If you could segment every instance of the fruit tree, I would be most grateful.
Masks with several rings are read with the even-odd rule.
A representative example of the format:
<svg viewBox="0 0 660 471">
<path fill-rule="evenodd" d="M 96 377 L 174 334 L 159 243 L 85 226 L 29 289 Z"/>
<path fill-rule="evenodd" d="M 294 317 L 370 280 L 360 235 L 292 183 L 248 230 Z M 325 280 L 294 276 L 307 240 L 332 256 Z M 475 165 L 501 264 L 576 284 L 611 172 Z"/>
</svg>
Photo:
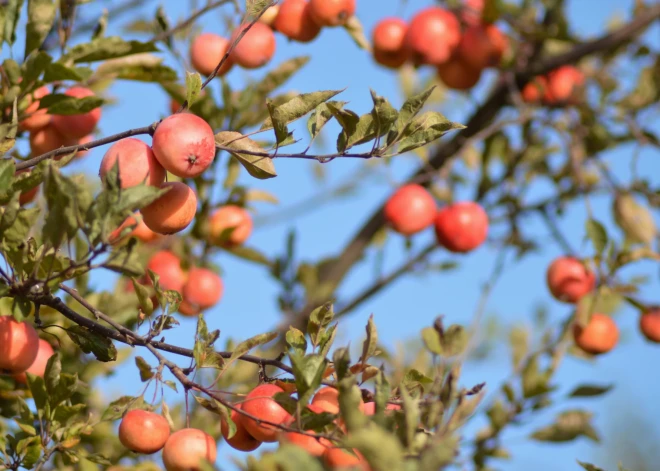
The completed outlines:
<svg viewBox="0 0 660 471">
<path fill-rule="evenodd" d="M 660 99 L 660 3 L 650 0 L 189 0 L 166 2 L 149 0 L 1 0 L 0 13 L 0 470 L 197 470 L 312 471 L 357 469 L 375 471 L 625 469 L 626 454 L 608 462 L 592 455 L 614 447 L 599 429 L 609 410 L 654 411 L 658 377 L 648 357 L 660 354 L 659 246 L 655 218 L 660 204 L 658 103 Z M 598 408 L 613 393 L 624 405 Z"/>
</svg>

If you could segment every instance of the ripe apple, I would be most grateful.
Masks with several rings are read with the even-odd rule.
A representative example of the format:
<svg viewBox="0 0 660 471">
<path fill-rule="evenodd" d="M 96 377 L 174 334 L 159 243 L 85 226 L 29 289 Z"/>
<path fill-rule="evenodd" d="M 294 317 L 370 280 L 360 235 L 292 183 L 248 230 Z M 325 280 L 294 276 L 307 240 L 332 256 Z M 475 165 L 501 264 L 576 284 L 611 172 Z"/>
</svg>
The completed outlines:
<svg viewBox="0 0 660 471">
<path fill-rule="evenodd" d="M 606 353 L 612 350 L 618 342 L 619 337 L 619 333 L 617 325 L 609 316 L 595 312 L 586 326 L 582 327 L 576 324 L 574 325 L 573 332 L 575 342 L 578 347 L 587 353 L 595 355 Z"/>
<path fill-rule="evenodd" d="M 325 443 L 311 436 L 293 432 L 285 432 L 280 435 L 279 439 L 280 443 L 289 443 L 302 448 L 310 454 L 314 456 L 322 456 L 328 447 Z M 306 407 L 316 414 L 324 412 L 322 408 L 314 404 L 310 404 Z M 315 433 L 312 429 L 307 431 L 311 433 Z M 294 420 L 292 416 L 292 424 Z"/>
<path fill-rule="evenodd" d="M 475 86 L 479 81 L 481 76 L 482 68 L 475 68 L 465 62 L 460 55 L 456 55 L 446 62 L 437 67 L 438 75 L 439 79 L 449 88 L 457 90 L 468 90 Z"/>
<path fill-rule="evenodd" d="M 49 94 L 50 94 L 50 90 L 45 86 L 40 87 L 27 97 L 30 104 L 25 110 L 25 114 L 29 115 L 28 117 L 19 122 L 19 130 L 34 132 L 45 127 L 50 123 L 51 115 L 48 114 L 46 109 L 39 109 L 40 103 L 40 99 Z"/>
<path fill-rule="evenodd" d="M 231 52 L 231 56 L 234 62 L 245 69 L 257 69 L 267 64 L 272 58 L 276 49 L 276 40 L 271 27 L 257 21 L 240 40 Z M 250 24 L 244 24 L 235 30 L 231 38 L 232 44 L 238 37 Z"/>
<path fill-rule="evenodd" d="M 339 401 L 339 391 L 335 388 L 327 386 L 318 390 L 312 399 L 311 404 L 312 404 L 318 407 L 323 411 L 333 414 L 337 414 L 340 412 Z M 364 401 L 360 399 L 359 409 L 363 412 L 365 406 Z"/>
<path fill-rule="evenodd" d="M 306 43 L 311 41 L 319 35 L 321 28 L 312 18 L 310 12 L 310 3 L 306 0 L 284 0 L 279 7 L 279 11 L 273 23 L 274 29 L 290 39 L 300 42 Z"/>
<path fill-rule="evenodd" d="M 53 115 L 51 121 L 52 125 L 59 133 L 68 138 L 79 139 L 91 133 L 95 128 L 101 117 L 101 108 L 99 107 L 85 113 L 73 115 Z M 82 98 L 96 96 L 94 92 L 84 87 L 78 86 L 74 86 L 65 91 L 65 95 L 71 96 L 77 98 Z"/>
<path fill-rule="evenodd" d="M 12 376 L 16 381 L 23 384 L 27 384 L 27 378 L 26 373 L 28 373 L 41 377 L 45 374 L 47 363 L 50 358 L 54 353 L 52 346 L 45 340 L 39 338 L 37 355 L 34 361 L 26 371 Z"/>
<path fill-rule="evenodd" d="M 147 264 L 146 269 L 152 271 L 159 276 L 159 283 L 162 288 L 166 290 L 173 290 L 181 293 L 186 279 L 186 275 L 184 271 L 181 267 L 181 262 L 178 256 L 170 251 L 165 250 L 161 250 L 152 255 Z"/>
<path fill-rule="evenodd" d="M 153 135 L 152 148 L 154 154 L 162 166 L 168 171 L 181 178 L 193 178 L 198 176 L 211 165 L 215 157 L 216 152 L 214 132 L 206 121 L 192 113 L 178 113 L 167 117 L 160 122 Z"/>
<path fill-rule="evenodd" d="M 252 219 L 249 212 L 244 208 L 234 205 L 225 205 L 216 210 L 209 218 L 209 241 L 215 245 L 220 246 L 234 246 L 243 244 L 251 234 L 253 226 Z"/>
<path fill-rule="evenodd" d="M 221 432 L 228 445 L 237 450 L 247 452 L 255 450 L 263 443 L 256 439 L 249 434 L 242 422 L 241 414 L 232 409 L 231 414 L 231 419 L 236 426 L 236 433 L 230 438 L 228 438 L 229 429 L 226 421 L 222 420 L 221 423 Z M 241 407 L 241 403 L 235 405 L 239 410 Z"/>
<path fill-rule="evenodd" d="M 433 224 L 437 210 L 437 206 L 433 197 L 425 188 L 420 185 L 414 184 L 408 184 L 401 187 L 389 198 L 384 207 L 384 215 L 386 220 L 393 230 L 406 236 L 410 236 L 423 230 Z"/>
<path fill-rule="evenodd" d="M 189 52 L 192 67 L 201 74 L 207 76 L 211 75 L 226 53 L 230 46 L 230 41 L 223 37 L 213 33 L 203 33 L 196 37 L 191 43 Z M 230 56 L 218 71 L 218 76 L 223 76 L 232 68 L 233 64 Z"/>
<path fill-rule="evenodd" d="M 532 81 L 528 82 L 525 86 L 522 91 L 522 97 L 524 102 L 529 103 L 538 103 L 542 100 L 546 93 L 547 87 L 547 79 L 543 76 L 537 76 L 532 79 Z"/>
<path fill-rule="evenodd" d="M 660 309 L 656 308 L 643 313 L 640 317 L 640 330 L 645 337 L 650 341 L 656 343 L 660 343 Z"/>
<path fill-rule="evenodd" d="M 593 290 L 596 285 L 596 278 L 594 273 L 587 269 L 581 261 L 573 257 L 567 256 L 556 258 L 549 266 L 546 275 L 546 279 L 548 287 L 553 297 L 562 302 L 573 304 L 578 302 L 581 298 Z"/>
<path fill-rule="evenodd" d="M 109 238 L 110 244 L 116 244 L 128 237 L 134 237 L 145 243 L 149 243 L 161 238 L 161 234 L 156 233 L 147 227 L 142 218 L 134 216 L 129 216 L 117 229 L 110 234 Z M 120 239 L 119 237 L 122 231 L 129 227 L 133 227 L 132 231 Z"/>
<path fill-rule="evenodd" d="M 182 295 L 184 300 L 193 306 L 202 310 L 208 309 L 219 302 L 223 293 L 223 284 L 222 280 L 217 274 L 210 270 L 203 268 L 194 268 L 189 271 L 187 280 L 183 287 Z"/>
<path fill-rule="evenodd" d="M 217 456 L 217 446 L 215 440 L 209 435 L 201 430 L 190 428 L 185 428 L 171 434 L 167 440 L 163 449 L 162 456 L 163 462 L 167 471 L 199 471 L 203 459 L 213 464 Z"/>
<path fill-rule="evenodd" d="M 27 322 L 17 322 L 12 316 L 0 316 L 0 370 L 10 374 L 16 374 L 24 372 L 32 365 L 37 357 L 39 348 L 39 338 L 37 333 L 33 326 Z"/>
<path fill-rule="evenodd" d="M 253 389 L 246 397 L 242 405 L 242 410 L 259 419 L 278 424 L 288 424 L 292 416 L 271 397 L 285 391 L 283 389 L 273 384 L 261 384 Z M 277 441 L 278 429 L 268 424 L 259 424 L 254 420 L 242 415 L 241 420 L 247 431 L 251 435 L 256 439 L 263 442 L 273 442 Z"/>
<path fill-rule="evenodd" d="M 178 308 L 178 312 L 182 315 L 186 317 L 195 317 L 199 315 L 202 311 L 200 307 L 188 302 L 183 298 Z"/>
<path fill-rule="evenodd" d="M 148 228 L 157 233 L 167 235 L 176 233 L 185 229 L 193 221 L 197 208 L 197 198 L 194 191 L 184 183 L 178 182 L 165 182 L 160 188 L 170 188 L 167 192 L 141 210 L 144 222 Z"/>
<path fill-rule="evenodd" d="M 418 12 L 410 21 L 405 40 L 406 47 L 411 55 L 413 63 L 418 66 L 423 64 L 434 65 L 439 65 L 449 60 L 459 44 L 461 35 L 459 22 L 453 13 L 440 7 L 429 7 Z"/>
<path fill-rule="evenodd" d="M 115 142 L 108 150 L 101 161 L 99 175 L 103 182 L 114 165 L 119 165 L 119 176 L 121 188 L 127 188 L 139 185 L 143 183 L 154 186 L 159 186 L 164 182 L 166 174 L 165 170 L 156 158 L 151 148 L 145 143 L 138 139 L 129 137 Z"/>
<path fill-rule="evenodd" d="M 405 38 L 407 33 L 408 27 L 407 23 L 402 19 L 394 17 L 389 17 L 382 20 L 377 24 L 372 33 L 373 55 L 377 63 L 389 68 L 396 69 L 402 66 L 409 58 L 409 51 L 405 45 Z"/>
<path fill-rule="evenodd" d="M 482 69 L 499 65 L 508 46 L 508 39 L 496 25 L 478 25 L 469 27 L 464 32 L 458 47 L 457 53 L 465 63 L 475 69 Z"/>
<path fill-rule="evenodd" d="M 33 156 L 41 155 L 64 146 L 69 146 L 77 144 L 77 139 L 68 138 L 64 136 L 52 125 L 48 125 L 38 130 L 30 133 L 29 140 L 30 149 Z"/>
<path fill-rule="evenodd" d="M 435 230 L 438 243 L 451 252 L 458 253 L 467 253 L 481 246 L 486 240 L 488 233 L 488 217 L 486 213 L 479 204 L 472 202 L 457 202 L 449 205 L 441 209 L 437 214 L 435 222 Z"/>
<path fill-rule="evenodd" d="M 550 72 L 547 77 L 548 84 L 544 98 L 548 104 L 556 104 L 571 103 L 577 90 L 584 84 L 585 80 L 584 74 L 579 70 L 573 66 L 566 65 Z"/>
<path fill-rule="evenodd" d="M 163 448 L 170 435 L 170 428 L 168 422 L 163 416 L 156 413 L 138 409 L 134 409 L 126 413 L 123 417 L 119 427 L 118 434 L 119 439 L 123 446 L 134 452 L 144 454 L 153 454 Z"/>
<path fill-rule="evenodd" d="M 460 15 L 461 19 L 466 25 L 470 26 L 474 26 L 480 24 L 482 20 L 483 11 L 485 4 L 485 0 L 465 0 Z"/>
<path fill-rule="evenodd" d="M 331 469 L 360 469 L 364 471 L 369 471 L 370 468 L 367 462 L 361 454 L 356 450 L 351 450 L 356 454 L 351 454 L 351 452 L 346 449 L 333 447 L 328 447 L 323 455 L 323 459 L 326 465 Z"/>
<path fill-rule="evenodd" d="M 310 0 L 310 13 L 313 19 L 318 25 L 323 26 L 332 27 L 344 25 L 355 13 L 356 7 L 356 0 Z"/>
<path fill-rule="evenodd" d="M 370 415 L 370 416 L 375 414 L 375 402 L 366 402 L 365 404 L 364 411 L 365 415 Z M 397 404 L 387 404 L 384 412 L 396 410 L 401 410 L 401 406 Z"/>
</svg>

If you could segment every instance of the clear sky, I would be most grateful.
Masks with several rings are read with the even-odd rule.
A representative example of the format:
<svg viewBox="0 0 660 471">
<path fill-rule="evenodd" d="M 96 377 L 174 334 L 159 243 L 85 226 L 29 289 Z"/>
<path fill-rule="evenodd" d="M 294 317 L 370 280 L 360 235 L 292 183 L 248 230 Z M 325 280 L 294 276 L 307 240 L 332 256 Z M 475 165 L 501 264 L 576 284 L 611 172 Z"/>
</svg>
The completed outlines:
<svg viewBox="0 0 660 471">
<path fill-rule="evenodd" d="M 514 458 L 500 464 L 499 469 L 548 471 L 579 469 L 574 459 L 593 460 L 610 470 L 616 463 L 604 461 L 596 445 L 581 439 L 566 445 L 545 445 L 524 440 L 529 431 L 551 422 L 554 412 L 583 405 L 595 411 L 595 421 L 604 433 L 604 447 L 612 448 L 611 422 L 615 411 L 654 407 L 660 380 L 649 359 L 658 358 L 660 348 L 644 342 L 636 332 L 637 312 L 625 308 L 616 319 L 623 333 L 620 347 L 593 364 L 568 358 L 556 378 L 564 393 L 583 383 L 616 383 L 616 389 L 604 398 L 586 401 L 565 401 L 505 434 Z M 415 336 L 439 314 L 446 314 L 446 322 L 469 324 L 483 286 L 494 266 L 495 251 L 487 247 L 467 256 L 453 257 L 437 252 L 433 260 L 459 259 L 462 265 L 459 271 L 404 277 L 363 305 L 342 322 L 339 344 L 361 342 L 367 317 L 374 313 L 381 341 L 390 348 Z M 287 232 L 294 227 L 298 235 L 300 258 L 313 260 L 337 254 L 371 212 L 380 205 L 396 183 L 403 181 L 417 165 L 415 157 L 398 157 L 389 170 L 367 179 L 357 192 L 349 198 L 320 206 L 316 211 L 257 228 L 249 243 L 272 255 L 282 252 Z M 302 92 L 347 88 L 338 98 L 350 102 L 349 107 L 361 114 L 371 109 L 370 87 L 397 106 L 402 102 L 397 75 L 374 64 L 366 52 L 358 49 L 344 31 L 327 29 L 310 45 L 289 43 L 280 35 L 272 65 L 298 55 L 311 55 L 311 62 L 283 88 Z M 260 267 L 222 256 L 215 259 L 224 268 L 225 295 L 218 306 L 208 311 L 205 317 L 210 327 L 221 329 L 223 338 L 243 339 L 267 330 L 280 320 L 276 302 L 277 286 Z M 539 220 L 529 217 L 527 229 L 537 236 L 543 251 L 509 266 L 493 293 L 486 312 L 504 324 L 530 323 L 536 305 L 546 303 L 550 320 L 560 322 L 571 310 L 552 300 L 545 286 L 545 270 L 550 260 L 561 253 Z M 364 162 L 337 160 L 324 166 L 328 179 L 321 184 L 311 178 L 317 163 L 300 160 L 277 160 L 278 177 L 267 181 L 249 180 L 251 186 L 277 194 L 280 206 L 259 205 L 259 216 L 268 216 L 318 195 L 353 176 Z M 103 136 L 150 123 L 167 114 L 168 104 L 165 94 L 153 85 L 120 81 L 109 90 L 119 103 L 106 109 L 99 126 Z M 603 31 L 615 16 L 627 18 L 632 0 L 568 0 L 572 28 L 586 38 Z M 358 15 L 368 34 L 379 19 L 396 14 L 408 19 L 418 9 L 433 3 L 429 0 L 358 0 Z M 464 368 L 463 385 L 486 381 L 492 393 L 511 370 L 507 348 L 500 347 L 484 362 Z M 347 278 L 338 293 L 345 300 L 371 282 L 374 271 L 375 254 L 370 252 L 366 261 Z M 585 208 L 580 204 L 573 206 L 560 224 L 574 247 L 581 247 L 584 234 Z M 131 363 L 103 388 L 111 395 L 138 393 L 137 371 Z M 472 105 L 463 95 L 453 95 L 442 110 L 455 121 L 464 121 Z M 629 174 L 628 164 L 633 150 L 629 145 L 608 154 L 606 159 L 623 179 Z M 385 257 L 385 270 L 398 264 L 404 256 L 402 237 L 390 236 Z M 195 323 L 184 319 L 180 328 L 166 336 L 169 342 L 191 347 Z M 641 264 L 635 270 L 653 279 L 642 295 L 650 301 L 658 297 L 657 266 Z M 642 173 L 658 179 L 657 153 L 645 149 L 640 160 Z M 98 148 L 72 170 L 83 170 L 94 176 L 105 148 Z M 189 14 L 188 2 L 162 2 L 173 21 Z M 201 19 L 204 30 L 224 34 L 220 13 L 210 13 Z M 239 88 L 245 77 L 262 77 L 264 70 L 248 72 L 235 67 L 229 76 L 230 83 Z M 608 200 L 595 200 L 595 213 L 612 228 Z M 486 74 L 472 96 L 476 101 L 482 99 L 494 76 Z M 328 128 L 327 143 L 319 149 L 331 152 L 337 127 Z M 233 452 L 225 445 L 220 447 L 218 464 L 225 470 L 226 457 Z M 423 246 L 434 237 L 431 230 L 415 238 L 415 247 Z M 111 277 L 104 275 L 95 278 L 99 288 L 111 289 Z M 116 2 L 108 1 L 82 8 L 87 12 Z M 646 36 L 657 47 L 657 27 Z M 155 2 L 145 2 L 144 11 L 152 15 Z M 307 139 L 306 130 L 296 125 L 297 137 Z M 118 34 L 118 30 L 111 26 L 108 34 Z"/>
</svg>

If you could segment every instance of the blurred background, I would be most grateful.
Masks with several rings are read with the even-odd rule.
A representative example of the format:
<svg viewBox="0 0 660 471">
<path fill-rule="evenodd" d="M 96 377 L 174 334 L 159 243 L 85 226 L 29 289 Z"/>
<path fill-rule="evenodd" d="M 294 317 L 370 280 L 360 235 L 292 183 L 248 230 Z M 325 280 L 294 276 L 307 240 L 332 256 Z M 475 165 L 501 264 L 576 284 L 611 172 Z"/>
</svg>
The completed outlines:
<svg viewBox="0 0 660 471">
<path fill-rule="evenodd" d="M 615 385 L 611 392 L 598 398 L 565 400 L 504 433 L 503 442 L 512 454 L 511 460 L 498 462 L 497 469 L 546 471 L 579 469 L 576 459 L 592 462 L 610 471 L 620 460 L 627 469 L 638 471 L 657 469 L 655 448 L 660 437 L 657 402 L 660 380 L 655 363 L 660 357 L 660 347 L 647 343 L 637 332 L 638 312 L 624 306 L 615 317 L 623 335 L 618 348 L 594 362 L 568 356 L 555 379 L 561 396 L 581 384 Z M 421 163 L 419 154 L 396 157 L 390 166 L 343 158 L 324 165 L 308 160 L 277 159 L 278 177 L 262 182 L 241 174 L 247 185 L 275 194 L 280 204 L 258 203 L 251 245 L 271 256 L 283 253 L 288 232 L 296 231 L 298 259 L 312 261 L 336 255 L 375 209 Z M 446 322 L 470 325 L 483 292 L 498 261 L 499 251 L 487 245 L 471 254 L 457 257 L 438 250 L 432 257 L 435 262 L 460 261 L 459 268 L 452 271 L 434 271 L 404 276 L 342 319 L 336 345 L 360 347 L 368 317 L 373 313 L 381 343 L 393 352 L 401 351 L 441 314 Z M 512 252 L 504 256 L 503 272 L 494 285 L 485 307 L 481 340 L 484 355 L 474 357 L 463 369 L 462 385 L 469 387 L 484 381 L 492 394 L 512 370 L 507 340 L 509 328 L 518 324 L 536 330 L 539 316 L 549 323 L 560 323 L 571 310 L 552 299 L 545 285 L 545 268 L 561 251 L 538 216 L 527 217 L 525 231 L 533 234 L 541 250 L 517 260 Z M 234 68 L 226 78 L 233 87 L 242 88 L 247 77 L 257 79 L 283 60 L 308 54 L 312 60 L 283 89 L 303 92 L 347 88 L 336 98 L 349 102 L 349 107 L 360 114 L 371 110 L 370 87 L 397 107 L 403 102 L 402 82 L 431 80 L 433 71 L 422 70 L 417 77 L 403 76 L 375 65 L 368 53 L 358 48 L 342 28 L 325 29 L 312 44 L 290 43 L 278 34 L 277 52 L 269 67 L 252 72 Z M 262 267 L 222 254 L 214 260 L 222 267 L 225 293 L 221 303 L 204 314 L 210 329 L 221 329 L 220 346 L 229 337 L 239 341 L 276 326 L 282 319 L 277 305 L 278 285 Z M 118 81 L 107 92 L 117 102 L 105 108 L 98 138 L 151 123 L 169 114 L 169 97 L 154 84 Z M 634 0 L 566 0 L 572 32 L 587 40 L 628 19 Z M 350 299 L 380 275 L 399 265 L 408 254 L 404 238 L 390 232 L 382 251 L 372 248 L 340 286 L 338 302 Z M 601 444 L 582 438 L 566 444 L 543 444 L 527 439 L 530 432 L 551 422 L 557 411 L 581 406 L 593 410 Z M 440 110 L 453 120 L 463 123 L 491 86 L 497 74 L 490 69 L 469 94 L 446 91 L 439 82 L 433 99 Z M 416 11 L 435 3 L 430 0 L 358 0 L 357 14 L 368 37 L 376 22 L 392 14 L 408 20 Z M 174 25 L 203 3 L 188 0 L 160 2 L 145 0 L 129 14 L 110 17 L 107 35 L 127 35 L 122 28 L 140 14 L 150 19 L 160 4 Z M 107 399 L 140 393 L 138 370 L 130 360 L 119 369 L 116 376 L 97 385 Z M 584 203 L 573 204 L 559 224 L 573 248 L 586 247 L 584 225 L 587 215 Z M 603 158 L 623 182 L 629 177 L 633 145 L 620 147 Z M 650 278 L 639 298 L 658 302 L 658 267 L 651 263 L 637 263 L 631 271 Z M 201 30 L 225 34 L 231 6 L 205 14 L 197 24 Z M 639 155 L 638 170 L 657 184 L 660 173 L 659 153 L 647 148 Z M 195 321 L 182 317 L 181 327 L 166 334 L 167 342 L 192 348 Z M 107 147 L 100 147 L 69 167 L 71 171 L 97 175 L 99 163 Z M 595 216 L 613 233 L 619 233 L 612 220 L 609 196 L 591 200 Z M 116 0 L 90 2 L 80 8 L 81 18 L 94 19 L 123 2 Z M 333 152 L 338 126 L 330 124 L 313 148 L 314 153 Z M 96 272 L 92 279 L 96 289 L 111 289 L 116 279 L 113 274 Z M 227 458 L 241 454 L 220 444 L 218 463 L 221 469 L 231 468 Z M 413 246 L 420 249 L 434 238 L 432 229 L 414 238 Z M 656 25 L 649 29 L 644 40 L 657 49 L 660 31 Z M 307 135 L 304 119 L 291 128 L 306 147 Z M 621 63 L 621 78 L 632 82 L 637 72 Z M 549 193 L 541 183 L 528 197 L 530 202 Z M 484 424 L 480 416 L 464 430 L 468 437 Z M 183 67 L 165 51 L 166 62 L 184 75 Z M 208 89 L 220 101 L 220 80 L 216 80 Z M 170 390 L 166 395 L 171 403 L 181 398 Z M 466 179 L 476 175 L 461 163 Z M 187 57 L 187 44 L 180 44 L 181 53 Z M 218 179 L 222 180 L 225 166 L 220 165 Z M 658 124 L 644 123 L 657 131 Z M 460 197 L 468 199 L 473 190 Z M 497 226 L 490 233 L 497 237 Z"/>
</svg>

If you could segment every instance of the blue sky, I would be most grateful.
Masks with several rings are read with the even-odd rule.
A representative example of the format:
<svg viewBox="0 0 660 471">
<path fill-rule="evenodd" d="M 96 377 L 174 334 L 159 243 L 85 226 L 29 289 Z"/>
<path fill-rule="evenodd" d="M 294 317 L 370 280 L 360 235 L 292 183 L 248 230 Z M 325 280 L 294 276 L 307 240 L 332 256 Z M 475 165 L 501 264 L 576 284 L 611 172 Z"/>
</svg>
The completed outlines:
<svg viewBox="0 0 660 471">
<path fill-rule="evenodd" d="M 533 469 L 540 471 L 579 469 L 574 460 L 597 460 L 598 448 L 582 439 L 566 445 L 542 445 L 523 439 L 532 429 L 550 422 L 555 411 L 584 405 L 595 411 L 597 426 L 607 427 L 614 412 L 634 402 L 637 408 L 649 407 L 655 402 L 660 380 L 657 374 L 649 374 L 647 358 L 659 355 L 660 349 L 643 341 L 636 332 L 637 313 L 626 308 L 616 318 L 623 334 L 620 348 L 592 363 L 568 358 L 556 378 L 564 393 L 581 383 L 616 383 L 616 389 L 603 399 L 567 402 L 535 417 L 531 423 L 507 432 L 513 459 L 500 462 L 498 468 L 511 471 Z M 390 349 L 415 336 L 439 314 L 444 314 L 447 323 L 469 324 L 484 283 L 492 270 L 496 252 L 487 246 L 467 256 L 452 257 L 437 252 L 433 260 L 458 259 L 462 267 L 450 274 L 434 273 L 421 277 L 404 277 L 360 307 L 341 323 L 338 344 L 361 342 L 365 322 L 373 312 L 381 341 Z M 288 230 L 297 230 L 299 256 L 310 261 L 337 254 L 366 218 L 383 202 L 396 183 L 402 182 L 419 163 L 415 157 L 401 156 L 380 177 L 368 178 L 353 196 L 279 223 L 258 227 L 249 243 L 272 255 L 282 252 Z M 372 63 L 367 53 L 357 48 L 342 29 L 326 29 L 312 45 L 289 43 L 279 35 L 274 65 L 297 55 L 311 55 L 311 61 L 284 89 L 304 92 L 348 87 L 338 98 L 350 102 L 348 107 L 361 114 L 371 109 L 370 87 L 398 107 L 402 102 L 397 75 Z M 225 294 L 220 304 L 204 315 L 210 327 L 221 329 L 223 338 L 244 339 L 268 329 L 280 321 L 276 302 L 277 286 L 261 268 L 221 255 L 215 259 L 224 269 Z M 527 230 L 537 234 L 544 251 L 509 266 L 491 296 L 486 313 L 505 324 L 522 323 L 530 324 L 535 307 L 542 302 L 549 308 L 549 320 L 558 322 L 571 311 L 553 300 L 545 288 L 545 268 L 562 250 L 553 243 L 541 221 L 529 217 Z M 350 178 L 364 163 L 338 159 L 324 167 L 328 178 L 322 185 L 312 178 L 315 162 L 282 159 L 275 162 L 280 176 L 267 182 L 242 178 L 252 186 L 278 195 L 280 206 L 259 204 L 259 216 L 266 216 L 306 200 Z M 119 103 L 105 109 L 99 126 L 102 136 L 151 123 L 167 113 L 168 101 L 164 93 L 152 85 L 120 81 L 109 90 Z M 588 38 L 604 30 L 614 17 L 627 18 L 632 0 L 604 0 L 600 2 L 568 1 L 573 30 Z M 368 34 L 379 19 L 395 13 L 409 19 L 414 12 L 433 3 L 429 0 L 359 0 L 357 13 Z M 499 347 L 487 361 L 463 369 L 463 385 L 486 381 L 493 392 L 511 369 L 507 350 Z M 370 252 L 365 262 L 348 276 L 340 290 L 341 299 L 349 298 L 373 280 L 374 252 Z M 586 213 L 582 203 L 572 207 L 560 225 L 574 247 L 581 247 Z M 138 393 L 137 370 L 132 366 L 121 369 L 118 376 L 102 387 L 110 395 Z M 461 95 L 452 93 L 443 110 L 453 120 L 463 122 L 472 105 Z M 388 240 L 384 262 L 386 272 L 404 259 L 404 239 L 393 235 Z M 607 154 L 606 159 L 623 179 L 629 174 L 628 164 L 634 148 L 627 146 Z M 168 342 L 191 347 L 194 322 L 183 319 L 181 328 L 167 335 Z M 633 270 L 654 280 L 641 293 L 650 301 L 657 292 L 657 267 L 642 263 Z M 657 153 L 645 149 L 640 156 L 640 174 L 658 175 Z M 95 175 L 105 148 L 98 148 L 73 169 Z M 240 88 L 245 77 L 261 77 L 266 71 L 245 71 L 234 67 L 228 78 L 231 84 Z M 224 34 L 220 13 L 210 13 L 201 19 L 204 30 Z M 163 2 L 173 22 L 190 12 L 186 2 Z M 608 199 L 595 199 L 594 212 L 611 227 Z M 486 74 L 472 96 L 480 101 L 494 76 Z M 328 128 L 326 145 L 316 149 L 329 152 L 338 128 Z M 433 238 L 432 230 L 415 237 L 414 246 L 421 247 Z M 95 276 L 98 288 L 111 289 L 112 276 Z M 220 447 L 218 464 L 226 463 L 225 457 L 234 454 L 226 445 Z M 295 127 L 298 138 L 307 139 L 304 127 Z M 657 47 L 657 28 L 647 35 Z M 613 470 L 616 463 L 599 461 L 599 465 Z M 151 15 L 155 6 L 150 1 L 144 11 Z M 100 7 L 93 4 L 83 8 L 89 13 Z M 607 434 L 603 435 L 604 447 L 611 447 Z M 120 33 L 111 25 L 108 34 Z M 115 2 L 97 2 L 107 6 Z M 218 94 L 217 82 L 212 92 Z"/>
</svg>

